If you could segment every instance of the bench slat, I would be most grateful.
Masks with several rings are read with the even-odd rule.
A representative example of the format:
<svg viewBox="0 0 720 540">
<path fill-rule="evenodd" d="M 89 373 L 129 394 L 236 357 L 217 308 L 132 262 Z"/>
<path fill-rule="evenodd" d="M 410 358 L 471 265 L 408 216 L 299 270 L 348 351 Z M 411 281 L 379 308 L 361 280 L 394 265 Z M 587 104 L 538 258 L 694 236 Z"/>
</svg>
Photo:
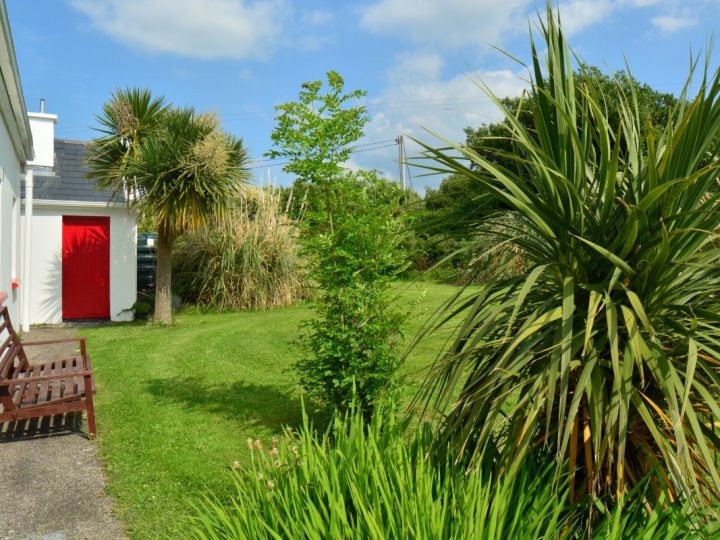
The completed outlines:
<svg viewBox="0 0 720 540">
<path fill-rule="evenodd" d="M 25 384 L 25 391 L 20 403 L 21 406 L 26 405 L 33 405 L 36 403 L 36 399 L 38 387 L 38 383 L 34 382 L 30 382 Z M 38 376 L 42 375 L 44 364 L 37 364 L 30 367 L 30 371 L 27 376 L 29 377 Z"/>
</svg>

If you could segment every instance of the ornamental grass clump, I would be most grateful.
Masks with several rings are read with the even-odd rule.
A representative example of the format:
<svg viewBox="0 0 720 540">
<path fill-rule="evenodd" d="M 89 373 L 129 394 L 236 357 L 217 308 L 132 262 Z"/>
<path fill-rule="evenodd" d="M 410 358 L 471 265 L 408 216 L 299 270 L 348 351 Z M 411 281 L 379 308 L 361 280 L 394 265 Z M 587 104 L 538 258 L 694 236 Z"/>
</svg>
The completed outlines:
<svg viewBox="0 0 720 540">
<path fill-rule="evenodd" d="M 656 538 L 710 538 L 718 528 L 696 528 L 689 508 L 666 505 L 663 499 L 654 507 L 647 504 L 652 477 L 642 481 L 628 502 L 611 510 L 595 502 L 600 519 L 594 530 L 589 531 L 583 505 L 571 503 L 566 475 L 555 484 L 552 457 L 544 451 L 533 452 L 514 473 L 493 474 L 490 462 L 469 469 L 433 456 L 433 434 L 427 424 L 411 433 L 380 405 L 369 424 L 360 408 L 354 408 L 344 415 L 336 415 L 326 433 L 314 431 L 305 414 L 299 433 L 287 431 L 284 437 L 266 442 L 251 438 L 246 442 L 251 453 L 251 465 L 243 468 L 237 461 L 231 466 L 236 477 L 236 494 L 227 502 L 212 495 L 204 497 L 192 519 L 193 537 L 199 540 L 261 539 L 265 538 L 335 540 L 347 539 L 502 540 L 528 540 Z"/>
<path fill-rule="evenodd" d="M 720 130 L 720 70 L 709 74 L 707 66 L 694 85 L 697 61 L 667 125 L 643 130 L 634 92 L 619 94 L 621 125 L 612 131 L 602 96 L 588 87 L 576 87 L 572 66 L 574 59 L 550 4 L 540 25 L 545 61 L 532 42 L 532 128 L 528 129 L 486 89 L 506 117 L 514 152 L 504 156 L 513 166 L 493 163 L 463 144 L 436 149 L 426 145 L 429 169 L 464 176 L 479 184 L 513 213 L 518 225 L 497 231 L 495 249 L 516 248 L 523 253 L 524 270 L 518 275 L 496 275 L 480 290 L 456 297 L 439 317 L 440 324 L 456 323 L 455 340 L 437 362 L 425 388 L 426 403 L 446 411 L 439 445 L 449 445 L 458 460 L 477 459 L 497 451 L 501 468 L 512 473 L 533 449 L 546 448 L 556 456 L 556 475 L 569 474 L 570 497 L 574 502 L 588 495 L 617 502 L 653 470 L 659 474 L 653 483 L 653 497 L 707 503 L 720 495 L 717 455 L 720 443 L 716 430 L 720 414 L 720 255 L 717 242 L 720 162 L 713 144 Z"/>
<path fill-rule="evenodd" d="M 175 286 L 186 301 L 202 306 L 226 310 L 268 309 L 289 306 L 303 298 L 307 290 L 306 275 L 299 252 L 297 225 L 280 208 L 277 194 L 268 189 L 246 190 L 245 196 L 237 201 L 226 213 L 213 219 L 209 225 L 179 238 L 173 254 Z"/>
<path fill-rule="evenodd" d="M 316 433 L 305 415 L 302 430 L 265 445 L 253 439 L 247 441 L 252 453 L 252 466 L 235 472 L 237 491 L 228 505 L 214 497 L 205 497 L 194 520 L 194 537 L 200 539 L 251 539 L 274 538 L 342 539 L 351 538 L 374 539 L 399 538 L 448 539 L 489 539 L 504 538 L 525 539 L 558 538 L 558 533 L 566 524 L 562 516 L 562 495 L 553 491 L 551 470 L 540 464 L 530 463 L 516 475 L 497 482 L 480 470 L 469 472 L 449 464 L 439 467 L 429 458 L 430 432 L 420 429 L 407 444 L 400 425 L 379 406 L 370 424 L 359 408 L 336 417 L 326 433 Z"/>
</svg>

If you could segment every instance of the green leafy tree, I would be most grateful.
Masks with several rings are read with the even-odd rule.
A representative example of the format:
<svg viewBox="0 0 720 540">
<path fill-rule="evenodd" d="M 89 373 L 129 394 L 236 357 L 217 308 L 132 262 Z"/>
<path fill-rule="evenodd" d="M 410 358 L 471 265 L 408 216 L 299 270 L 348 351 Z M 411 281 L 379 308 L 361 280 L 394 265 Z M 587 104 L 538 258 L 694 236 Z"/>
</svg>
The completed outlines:
<svg viewBox="0 0 720 540">
<path fill-rule="evenodd" d="M 327 73 L 328 91 L 324 94 L 322 81 L 303 84 L 299 101 L 278 106 L 277 122 L 272 137 L 275 146 L 268 156 L 290 159 L 285 171 L 297 174 L 294 191 L 306 190 L 303 199 L 308 209 L 305 219 L 305 251 L 309 260 L 310 276 L 317 284 L 316 317 L 305 325 L 309 331 L 305 342 L 311 354 L 296 364 L 302 383 L 311 395 L 340 409 L 347 409 L 355 396 L 364 414 L 369 416 L 380 393 L 387 385 L 399 362 L 396 345 L 401 318 L 387 301 L 388 282 L 402 267 L 403 255 L 398 246 L 402 237 L 395 213 L 403 190 L 391 189 L 372 172 L 348 173 L 341 165 L 349 156 L 353 145 L 361 136 L 368 117 L 364 107 L 349 104 L 365 94 L 361 91 L 345 93 L 343 80 L 336 72 Z"/>
<path fill-rule="evenodd" d="M 678 104 L 678 100 L 673 94 L 661 92 L 646 84 L 640 82 L 627 72 L 619 71 L 611 76 L 602 72 L 598 67 L 587 64 L 581 64 L 573 74 L 575 99 L 583 100 L 583 94 L 589 94 L 604 113 L 613 133 L 616 133 L 621 124 L 622 95 L 630 97 L 635 101 L 639 127 L 643 142 L 650 133 L 657 136 L 665 127 L 673 110 Z M 514 153 L 523 149 L 513 144 L 511 123 L 507 118 L 499 122 L 485 124 L 477 128 L 466 127 L 466 144 L 490 162 L 509 167 L 515 167 Z M 511 98 L 507 97 L 499 99 L 499 104 L 506 114 L 514 115 L 514 122 L 518 122 L 532 135 L 536 137 L 534 113 L 537 107 L 537 95 L 532 93 Z"/>
<path fill-rule="evenodd" d="M 249 176 L 243 168 L 248 158 L 241 141 L 223 132 L 213 115 L 197 113 L 193 108 L 177 108 L 166 105 L 162 98 L 153 98 L 148 89 L 118 90 L 106 104 L 98 117 L 100 134 L 89 146 L 90 175 L 99 185 L 125 194 L 128 204 L 137 210 L 141 217 L 152 220 L 158 234 L 156 279 L 155 320 L 164 323 L 172 323 L 171 290 L 171 254 L 174 240 L 184 232 L 205 225 L 212 216 L 223 212 L 238 193 L 238 188 Z"/>
<path fill-rule="evenodd" d="M 364 106 L 347 106 L 367 94 L 360 90 L 344 93 L 344 79 L 336 72 L 330 70 L 327 74 L 328 92 L 322 95 L 323 82 L 319 80 L 303 84 L 297 101 L 285 103 L 277 107 L 277 124 L 271 135 L 273 147 L 266 155 L 272 159 L 281 158 L 289 160 L 282 170 L 297 176 L 296 186 L 300 192 L 304 187 L 314 200 L 310 203 L 313 207 L 322 206 L 326 217 L 325 224 L 332 231 L 334 227 L 333 216 L 336 203 L 331 183 L 342 171 L 341 164 L 347 161 L 353 149 L 352 144 L 362 137 L 364 125 L 370 120 Z"/>
<path fill-rule="evenodd" d="M 492 278 L 482 290 L 462 293 L 441 317 L 457 318 L 455 339 L 427 382 L 427 395 L 454 404 L 445 419 L 442 439 L 459 457 L 496 454 L 500 468 L 513 472 L 532 448 L 545 445 L 557 455 L 557 473 L 569 473 L 573 501 L 586 494 L 618 500 L 651 471 L 660 473 L 653 487 L 671 499 L 708 500 L 720 495 L 720 484 L 715 451 L 720 445 L 714 427 L 720 414 L 720 380 L 718 376 L 720 253 L 717 249 L 718 161 L 706 159 L 720 131 L 720 71 L 703 74 L 698 95 L 691 99 L 685 91 L 657 134 L 641 125 L 635 90 L 613 89 L 619 106 L 619 124 L 615 130 L 608 113 L 596 94 L 577 91 L 578 81 L 569 67 L 570 51 L 550 5 L 541 26 L 548 58 L 544 65 L 533 42 L 532 125 L 528 128 L 496 100 L 505 113 L 515 151 L 509 164 L 498 164 L 465 144 L 454 148 L 464 159 L 426 145 L 434 167 L 471 178 L 510 209 L 520 226 L 497 234 L 497 242 L 522 249 L 528 265 L 520 276 Z"/>
<path fill-rule="evenodd" d="M 397 342 L 404 317 L 389 304 L 388 289 L 391 281 L 403 267 L 405 257 L 400 245 L 402 238 L 400 221 L 392 215 L 399 202 L 391 194 L 377 189 L 378 179 L 371 173 L 348 173 L 331 187 L 336 197 L 334 231 L 317 232 L 306 239 L 306 251 L 311 254 L 310 272 L 319 289 L 316 305 L 316 317 L 306 323 L 309 333 L 306 342 L 313 354 L 300 360 L 297 364 L 302 383 L 310 394 L 343 410 L 349 408 L 355 400 L 369 419 L 379 395 L 388 385 L 399 364 Z"/>
</svg>

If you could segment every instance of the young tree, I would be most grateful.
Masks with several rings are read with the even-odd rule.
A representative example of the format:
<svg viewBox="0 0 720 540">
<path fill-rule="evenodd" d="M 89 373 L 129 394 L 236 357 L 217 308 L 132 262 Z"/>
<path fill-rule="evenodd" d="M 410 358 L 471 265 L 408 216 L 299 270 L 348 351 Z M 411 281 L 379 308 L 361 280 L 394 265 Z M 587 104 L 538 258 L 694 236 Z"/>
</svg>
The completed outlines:
<svg viewBox="0 0 720 540">
<path fill-rule="evenodd" d="M 320 80 L 302 84 L 298 101 L 285 103 L 277 107 L 277 125 L 271 135 L 273 147 L 266 155 L 271 158 L 283 158 L 289 160 L 283 171 L 297 175 L 297 188 L 319 188 L 326 218 L 326 224 L 330 231 L 334 230 L 333 217 L 335 198 L 331 185 L 342 171 L 341 164 L 347 161 L 353 149 L 352 144 L 362 137 L 364 125 L 370 120 L 364 106 L 347 106 L 348 102 L 355 101 L 367 94 L 359 89 L 349 93 L 344 93 L 344 80 L 336 71 L 328 71 L 327 76 L 329 91 L 325 94 L 320 94 L 323 84 Z M 317 189 L 309 191 L 314 193 Z"/>
<path fill-rule="evenodd" d="M 193 108 L 176 108 L 166 105 L 163 98 L 153 98 L 147 89 L 128 89 L 117 91 L 103 107 L 103 111 L 98 117 L 100 135 L 90 143 L 88 161 L 91 171 L 90 176 L 101 186 L 126 194 L 127 203 L 138 211 L 140 215 L 152 219 L 158 233 L 155 312 L 155 320 L 164 323 L 172 323 L 171 290 L 171 257 L 173 241 L 182 233 L 204 225 L 211 216 L 223 212 L 238 192 L 238 188 L 249 177 L 246 169 L 247 154 L 241 140 L 222 132 L 214 115 L 197 113 Z"/>
<path fill-rule="evenodd" d="M 319 288 L 315 318 L 306 324 L 309 334 L 305 341 L 312 355 L 297 363 L 301 381 L 310 394 L 341 409 L 346 409 L 355 398 L 367 416 L 398 365 L 395 343 L 401 319 L 386 300 L 389 281 L 402 264 L 402 253 L 398 250 L 399 238 L 398 222 L 393 215 L 398 203 L 391 190 L 372 173 L 349 174 L 342 166 L 352 152 L 352 144 L 362 136 L 368 117 L 364 107 L 347 104 L 365 94 L 360 90 L 344 94 L 344 80 L 332 70 L 327 75 L 329 91 L 322 95 L 322 81 L 303 84 L 299 101 L 278 106 L 277 126 L 272 135 L 274 147 L 269 156 L 290 159 L 284 170 L 297 175 L 296 189 L 304 189 L 310 198 L 308 206 L 311 210 L 304 240 L 311 276 Z"/>
<path fill-rule="evenodd" d="M 376 174 L 361 171 L 357 173 L 346 172 L 343 178 L 331 187 L 337 198 L 334 231 L 317 232 L 305 239 L 306 250 L 311 256 L 309 262 L 310 274 L 320 290 L 315 307 L 316 317 L 305 324 L 309 331 L 306 342 L 313 355 L 300 360 L 297 365 L 301 381 L 310 394 L 343 410 L 348 409 L 355 400 L 368 419 L 378 398 L 390 382 L 399 362 L 397 340 L 404 317 L 389 303 L 388 290 L 391 281 L 403 267 L 405 255 L 400 245 L 402 239 L 401 222 L 393 215 L 399 204 L 397 194 L 402 190 L 384 190 Z"/>
</svg>

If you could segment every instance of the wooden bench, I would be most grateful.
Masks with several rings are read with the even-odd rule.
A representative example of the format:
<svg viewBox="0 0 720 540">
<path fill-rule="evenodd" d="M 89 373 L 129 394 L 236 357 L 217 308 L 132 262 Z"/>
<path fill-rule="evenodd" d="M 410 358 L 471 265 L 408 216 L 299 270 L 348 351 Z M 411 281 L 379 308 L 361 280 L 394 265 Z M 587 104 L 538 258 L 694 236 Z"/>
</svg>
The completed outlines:
<svg viewBox="0 0 720 540">
<path fill-rule="evenodd" d="M 25 342 L 21 342 L 10 321 L 7 307 L 3 307 L 0 301 L 0 382 L 0 424 L 7 422 L 55 415 L 86 410 L 87 414 L 89 433 L 92 438 L 96 435 L 96 430 L 93 400 L 95 389 L 90 359 L 86 352 L 85 338 Z M 24 349 L 30 346 L 47 345 L 70 342 L 79 342 L 79 356 L 33 364 L 29 362 Z"/>
</svg>

